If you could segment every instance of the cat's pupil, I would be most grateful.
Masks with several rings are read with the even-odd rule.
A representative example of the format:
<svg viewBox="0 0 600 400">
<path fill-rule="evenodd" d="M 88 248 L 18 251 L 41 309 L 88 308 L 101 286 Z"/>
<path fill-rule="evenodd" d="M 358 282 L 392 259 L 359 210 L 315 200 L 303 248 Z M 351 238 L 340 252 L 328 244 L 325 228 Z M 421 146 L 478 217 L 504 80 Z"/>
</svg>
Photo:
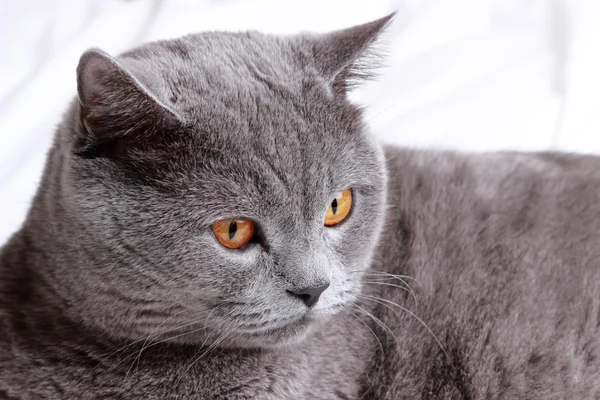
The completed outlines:
<svg viewBox="0 0 600 400">
<path fill-rule="evenodd" d="M 232 221 L 229 226 L 229 238 L 231 241 L 234 237 L 237 231 L 237 223 L 236 221 Z"/>
<path fill-rule="evenodd" d="M 338 205 L 337 203 L 337 199 L 334 199 L 331 204 L 332 210 L 332 212 L 335 216 L 337 209 Z"/>
</svg>

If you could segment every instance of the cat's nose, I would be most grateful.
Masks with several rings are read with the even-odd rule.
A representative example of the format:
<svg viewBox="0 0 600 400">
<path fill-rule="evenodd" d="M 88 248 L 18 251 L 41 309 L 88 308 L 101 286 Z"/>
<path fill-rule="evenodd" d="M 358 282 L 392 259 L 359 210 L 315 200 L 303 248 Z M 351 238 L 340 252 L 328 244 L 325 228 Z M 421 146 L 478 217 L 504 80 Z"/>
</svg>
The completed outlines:
<svg viewBox="0 0 600 400">
<path fill-rule="evenodd" d="M 311 307 L 316 304 L 319 299 L 320 295 L 329 287 L 329 283 L 327 283 L 322 285 L 313 287 L 309 287 L 298 290 L 288 290 L 289 293 L 303 301 L 307 307 Z"/>
</svg>

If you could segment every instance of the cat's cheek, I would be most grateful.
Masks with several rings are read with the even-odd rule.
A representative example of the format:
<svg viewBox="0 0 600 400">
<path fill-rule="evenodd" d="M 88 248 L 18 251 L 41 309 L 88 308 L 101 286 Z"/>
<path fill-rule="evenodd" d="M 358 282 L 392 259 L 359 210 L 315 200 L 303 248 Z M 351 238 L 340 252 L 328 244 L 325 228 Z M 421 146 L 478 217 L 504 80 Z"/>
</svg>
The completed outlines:
<svg viewBox="0 0 600 400">
<path fill-rule="evenodd" d="M 347 268 L 349 266 L 345 264 L 356 262 L 355 257 L 348 257 L 349 254 L 352 254 L 358 251 L 359 252 L 363 245 L 360 241 L 368 240 L 366 235 L 357 236 L 355 230 L 356 221 L 345 221 L 342 226 L 330 228 L 326 228 L 323 234 L 323 241 L 330 254 L 335 254 L 338 261 Z"/>
<path fill-rule="evenodd" d="M 327 227 L 324 229 L 323 236 L 324 241 L 330 246 L 335 246 L 343 241 L 344 237 L 344 226 L 336 226 L 332 227 Z"/>
<path fill-rule="evenodd" d="M 215 263 L 219 263 L 219 275 L 223 276 L 226 281 L 235 282 L 236 286 L 240 288 L 241 292 L 246 291 L 254 292 L 259 287 L 264 287 L 270 284 L 270 280 L 273 262 L 260 245 L 253 243 L 247 248 L 240 250 L 234 250 L 223 248 L 218 250 L 214 253 Z"/>
</svg>

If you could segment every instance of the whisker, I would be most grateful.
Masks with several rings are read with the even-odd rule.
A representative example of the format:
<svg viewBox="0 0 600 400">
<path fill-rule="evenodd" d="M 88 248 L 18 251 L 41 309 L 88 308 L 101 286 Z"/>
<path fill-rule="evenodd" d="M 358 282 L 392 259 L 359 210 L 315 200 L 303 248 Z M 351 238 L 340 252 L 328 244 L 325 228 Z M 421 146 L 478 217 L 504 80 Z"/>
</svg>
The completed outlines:
<svg viewBox="0 0 600 400">
<path fill-rule="evenodd" d="M 361 273 L 364 275 L 369 275 L 384 276 L 395 279 L 407 279 L 412 280 L 416 282 L 418 282 L 419 281 L 415 278 L 407 275 L 393 274 L 389 272 L 376 270 L 372 269 L 369 269 L 365 270 L 353 270 L 347 271 L 347 273 L 352 274 L 357 273 Z"/>
<path fill-rule="evenodd" d="M 132 366 L 137 363 L 138 368 L 139 366 L 139 361 L 144 350 L 145 349 L 148 342 L 153 336 L 156 331 L 162 326 L 170 320 L 176 316 L 181 314 L 183 312 L 189 310 L 184 310 L 180 312 L 175 314 L 164 320 L 161 324 L 157 325 L 147 337 L 142 346 L 137 356 L 134 360 L 132 364 Z M 127 372 L 125 378 L 126 380 L 128 373 L 129 375 L 129 370 L 131 370 L 131 366 L 130 368 Z M 184 326 L 177 328 L 180 329 L 186 326 Z M 163 334 L 165 333 L 164 331 Z"/>
<path fill-rule="evenodd" d="M 418 302 L 416 296 L 414 292 L 406 282 L 402 282 L 407 286 L 401 286 L 385 282 L 367 281 L 363 281 L 364 284 L 371 284 L 389 286 L 399 288 L 409 292 L 412 296 L 416 305 L 418 305 Z"/>
<path fill-rule="evenodd" d="M 166 330 L 160 333 L 154 336 L 163 335 L 169 332 L 184 328 L 197 323 L 204 317 L 204 314 L 208 313 L 207 319 L 221 304 L 217 304 L 216 306 L 208 310 L 204 310 L 200 312 L 200 316 L 192 319 L 185 323 Z M 172 336 L 156 342 L 143 346 L 143 350 L 177 338 L 198 332 L 206 328 L 206 322 L 204 327 Z M 105 374 L 107 374 L 112 370 L 113 370 L 126 360 L 136 354 L 134 353 L 124 357 L 117 362 L 112 364 L 106 371 Z M 132 345 L 148 339 L 143 339 L 137 340 L 125 347 L 120 351 L 121 353 L 127 348 Z M 125 376 L 123 383 L 124 383 L 134 364 L 132 363 Z M 119 351 L 117 351 L 102 359 L 104 360 L 108 359 L 112 355 Z M 96 370 L 101 365 L 101 361 L 92 371 Z M 141 356 L 140 352 L 137 356 Z"/>
<path fill-rule="evenodd" d="M 407 283 L 404 279 L 397 277 L 391 277 L 379 275 L 368 275 L 362 277 L 365 279 L 373 280 L 379 282 L 398 281 L 404 285 L 409 286 L 408 281 Z"/>
<path fill-rule="evenodd" d="M 136 340 L 131 343 L 116 350 L 99 360 L 97 365 L 89 372 L 93 372 L 101 366 L 104 362 L 114 355 L 118 353 L 122 353 L 130 347 L 136 344 L 146 340 L 147 338 Z M 184 324 L 173 327 L 166 330 L 160 333 L 164 335 L 169 332 L 183 328 L 187 326 L 192 325 L 198 322 L 202 317 L 198 317 L 200 318 L 189 320 Z M 113 364 L 107 369 L 106 373 L 110 372 L 124 361 L 134 354 L 130 354 L 119 361 L 115 364 Z M 151 347 L 158 344 L 168 340 L 174 339 L 180 336 L 191 333 L 196 332 L 194 331 L 187 333 L 170 338 L 164 340 L 153 344 L 146 347 L 146 348 Z M 214 311 L 211 309 L 209 310 L 205 310 L 200 313 L 201 314 Z M 182 313 L 183 311 L 173 315 L 172 317 L 176 316 Z M 164 321 L 159 325 L 162 325 L 166 322 Z"/>
<path fill-rule="evenodd" d="M 193 359 L 193 360 L 190 364 L 183 372 L 175 382 L 175 387 L 180 381 L 194 365 L 206 355 L 215 349 L 229 337 L 232 333 L 234 329 L 230 329 L 226 331 L 219 336 L 216 341 L 211 344 L 199 357 Z M 202 345 L 195 354 L 197 354 L 203 347 Z"/>
<path fill-rule="evenodd" d="M 140 339 L 132 342 L 114 351 L 101 359 L 99 365 L 94 368 L 91 372 L 92 372 L 104 361 L 108 359 L 117 353 L 125 351 L 128 348 L 134 345 L 148 339 Z M 172 318 L 188 310 L 183 310 L 179 312 L 175 314 L 174 314 L 161 323 L 159 326 L 161 326 L 165 323 Z"/>
<path fill-rule="evenodd" d="M 369 270 L 364 274 L 367 275 L 371 275 L 386 276 L 390 278 L 397 279 L 401 280 L 406 279 L 412 280 L 418 283 L 418 281 L 416 278 L 406 275 L 393 274 L 388 272 L 382 271 L 373 270 Z"/>
<path fill-rule="evenodd" d="M 125 375 L 124 380 L 125 381 L 137 360 L 139 365 L 139 360 L 142 354 L 143 350 L 157 345 L 166 341 L 168 341 L 187 335 L 201 331 L 207 328 L 207 323 L 208 319 L 212 313 L 222 304 L 218 304 L 218 305 L 212 308 L 208 314 L 205 319 L 204 326 L 201 328 L 197 329 L 181 334 L 147 345 L 148 346 L 143 345 L 137 356 L 132 363 Z M 176 328 L 176 329 L 180 329 L 188 326 L 196 324 L 202 317 L 198 318 L 191 321 L 192 322 L 187 323 Z M 205 339 L 202 345 L 204 345 Z"/>
<path fill-rule="evenodd" d="M 356 304 L 353 305 L 358 308 L 360 310 L 366 315 L 370 317 L 377 325 L 386 330 L 394 339 L 398 348 L 400 348 L 399 342 L 398 341 L 396 337 L 389 327 L 382 321 L 378 318 L 376 317 L 368 311 Z"/>
<path fill-rule="evenodd" d="M 134 341 L 114 351 L 100 360 L 98 365 L 92 370 L 92 372 L 101 365 L 102 362 L 108 359 L 117 353 L 125 351 L 128 348 L 136 344 L 147 340 L 147 338 L 143 338 Z M 161 334 L 164 334 L 174 330 L 180 329 L 194 323 L 194 322 L 189 323 L 187 321 L 185 324 L 173 327 L 161 332 Z M 181 314 L 186 311 L 191 311 L 189 310 L 184 310 L 175 314 L 168 318 L 159 325 L 160 326 L 164 325 L 169 319 Z M 212 311 L 212 309 L 207 310 L 203 310 L 200 314 L 201 315 Z"/>
<path fill-rule="evenodd" d="M 367 328 L 369 332 L 370 332 L 377 342 L 379 346 L 381 352 L 381 356 L 379 361 L 382 368 L 385 359 L 385 355 L 384 348 L 380 340 L 373 330 L 355 314 L 351 312 L 351 313 L 347 314 L 351 317 L 351 320 L 355 320 Z M 370 387 L 364 391 L 363 395 L 361 396 L 359 400 L 363 398 L 375 384 L 376 383 L 372 382 Z"/>
<path fill-rule="evenodd" d="M 375 333 L 369 326 L 369 325 L 362 321 L 356 314 L 350 312 L 349 316 L 353 317 L 352 320 L 355 320 L 360 323 L 367 328 L 374 337 L 376 340 L 378 344 L 382 354 L 385 354 L 383 346 L 377 335 Z"/>
<path fill-rule="evenodd" d="M 207 328 L 205 325 L 204 327 L 196 329 L 186 332 L 170 337 L 164 339 L 150 344 L 146 348 L 146 350 L 150 348 L 169 341 L 188 335 L 199 332 Z M 122 359 L 108 370 L 107 372 L 115 368 L 123 362 L 135 354 L 140 354 L 136 352 L 127 356 Z M 124 383 L 128 375 L 132 368 L 133 362 L 128 370 L 125 377 L 124 376 L 123 383 Z M 197 322 L 188 323 L 187 325 L 192 325 Z"/>
<path fill-rule="evenodd" d="M 204 328 L 194 329 L 194 330 L 177 335 L 149 344 L 146 348 L 147 349 L 168 341 L 181 337 L 201 331 L 207 327 L 202 327 Z M 129 358 L 138 353 L 136 352 L 124 357 L 116 363 L 112 365 L 106 370 L 105 375 L 107 375 L 110 371 L 115 369 L 122 363 Z M 185 325 L 192 325 L 198 321 L 187 324 Z M 127 377 L 127 373 L 123 381 L 123 385 Z M 132 368 L 130 367 L 127 372 L 128 374 Z"/>
<path fill-rule="evenodd" d="M 440 341 L 434 333 L 422 319 L 412 312 L 404 307 L 394 302 L 384 299 L 373 296 L 359 294 L 358 296 L 362 298 L 376 302 L 388 308 L 398 316 L 400 315 L 390 306 L 384 303 L 388 303 L 397 307 L 406 312 L 417 320 L 430 334 L 443 352 L 449 361 L 451 359 L 443 346 Z"/>
</svg>

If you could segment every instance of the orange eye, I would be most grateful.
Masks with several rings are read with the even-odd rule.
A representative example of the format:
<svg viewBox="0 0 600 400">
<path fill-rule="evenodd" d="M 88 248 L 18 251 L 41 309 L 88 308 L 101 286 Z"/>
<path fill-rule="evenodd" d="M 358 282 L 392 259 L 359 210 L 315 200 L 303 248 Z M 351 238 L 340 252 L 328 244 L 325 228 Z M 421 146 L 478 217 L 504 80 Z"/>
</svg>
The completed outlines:
<svg viewBox="0 0 600 400">
<path fill-rule="evenodd" d="M 212 224 L 211 227 L 216 238 L 220 244 L 230 249 L 238 249 L 244 246 L 252 239 L 255 228 L 253 222 L 243 219 L 223 219 Z"/>
<path fill-rule="evenodd" d="M 352 193 L 350 189 L 344 189 L 343 191 L 339 192 L 335 198 L 332 201 L 327 210 L 325 218 L 324 225 L 328 227 L 334 226 L 346 219 L 350 212 L 352 205 Z"/>
</svg>

